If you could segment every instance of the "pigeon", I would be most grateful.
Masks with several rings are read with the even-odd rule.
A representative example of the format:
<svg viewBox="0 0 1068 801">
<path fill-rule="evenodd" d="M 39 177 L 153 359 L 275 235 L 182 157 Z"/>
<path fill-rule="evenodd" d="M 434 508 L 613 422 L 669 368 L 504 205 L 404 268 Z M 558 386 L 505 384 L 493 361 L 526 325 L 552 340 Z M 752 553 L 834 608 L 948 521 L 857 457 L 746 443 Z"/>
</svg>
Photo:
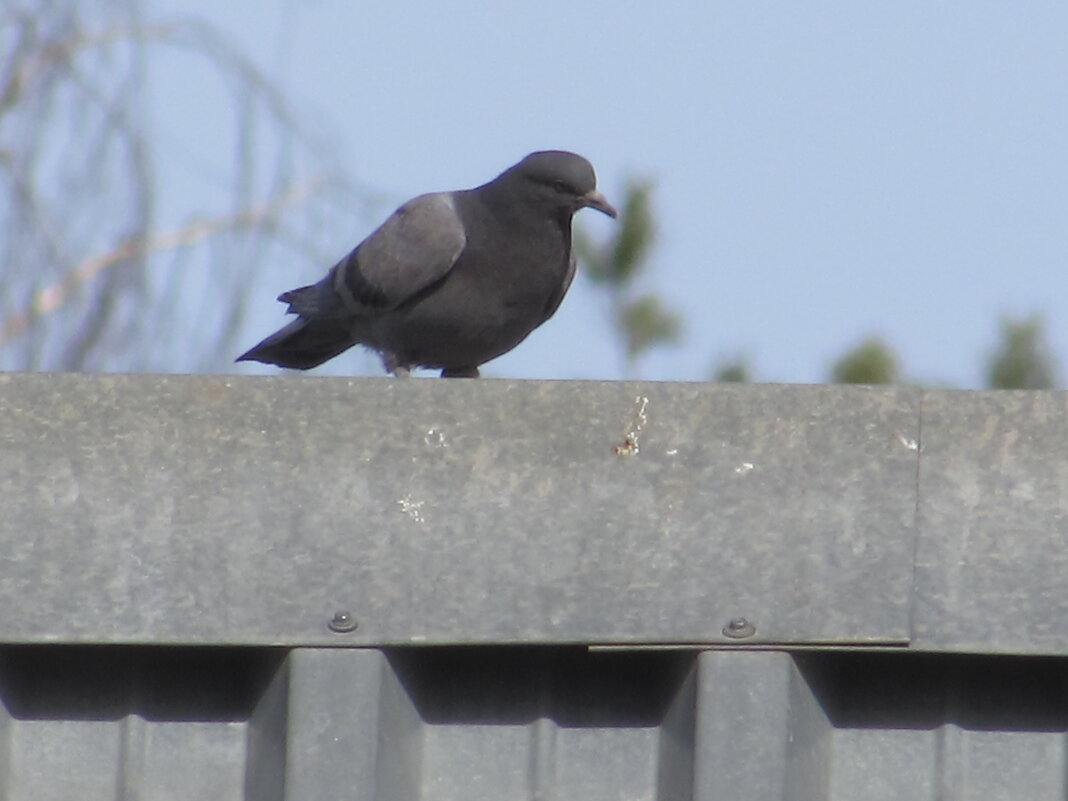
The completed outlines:
<svg viewBox="0 0 1068 801">
<path fill-rule="evenodd" d="M 469 190 L 423 194 L 406 203 L 340 261 L 318 283 L 285 292 L 279 298 L 297 318 L 237 358 L 303 370 L 314 368 L 359 343 L 380 353 L 386 371 L 403 377 L 416 367 L 440 369 L 442 377 L 479 377 L 479 366 L 511 350 L 556 312 L 575 275 L 571 224 L 574 213 L 587 206 L 615 218 L 616 210 L 597 189 L 594 169 L 585 158 L 567 151 L 539 151 L 529 155 L 488 183 Z"/>
</svg>

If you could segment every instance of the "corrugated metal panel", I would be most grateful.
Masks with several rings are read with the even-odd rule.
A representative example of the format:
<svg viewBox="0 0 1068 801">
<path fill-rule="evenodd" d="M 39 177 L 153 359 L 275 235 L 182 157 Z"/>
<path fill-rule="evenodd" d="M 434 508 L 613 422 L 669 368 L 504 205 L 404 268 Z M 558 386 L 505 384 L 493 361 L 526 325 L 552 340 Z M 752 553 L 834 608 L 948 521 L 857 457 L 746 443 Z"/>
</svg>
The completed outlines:
<svg viewBox="0 0 1068 801">
<path fill-rule="evenodd" d="M 114 799 L 226 801 L 506 801 L 510 799 L 583 799 L 587 801 L 879 801 L 959 799 L 1051 801 L 1065 798 L 1068 659 L 1020 658 L 933 654 L 824 652 L 792 656 L 779 652 L 588 652 L 581 648 L 425 648 L 387 653 L 358 649 L 298 649 L 283 659 L 279 652 L 234 649 L 16 647 L 0 648 L 1 797 L 8 801 L 110 801 Z"/>
<path fill-rule="evenodd" d="M 498 642 L 724 642 L 723 625 L 740 616 L 757 625 L 753 642 L 905 642 L 909 636 L 916 483 L 917 391 L 856 388 L 482 381 L 478 382 L 137 376 L 0 375 L 0 607 L 0 642 L 128 642 L 283 645 Z M 325 625 L 337 609 L 352 613 L 360 627 L 342 639 Z"/>
<path fill-rule="evenodd" d="M 591 801 L 1061 800 L 1068 795 L 1068 585 L 1063 554 L 1068 543 L 1068 396 L 1061 393 L 991 393 L 803 387 L 218 378 L 0 375 L 0 642 L 0 673 L 0 801 L 132 800 L 291 801 L 580 799 Z M 756 635 L 735 641 L 722 628 L 741 616 L 756 624 Z M 683 642 L 716 644 L 718 650 L 639 647 Z"/>
<path fill-rule="evenodd" d="M 113 799 L 242 799 L 245 787 L 249 720 L 285 653 L 228 649 L 169 649 L 9 646 L 0 649 L 0 797 L 7 801 L 56 801 Z"/>
</svg>

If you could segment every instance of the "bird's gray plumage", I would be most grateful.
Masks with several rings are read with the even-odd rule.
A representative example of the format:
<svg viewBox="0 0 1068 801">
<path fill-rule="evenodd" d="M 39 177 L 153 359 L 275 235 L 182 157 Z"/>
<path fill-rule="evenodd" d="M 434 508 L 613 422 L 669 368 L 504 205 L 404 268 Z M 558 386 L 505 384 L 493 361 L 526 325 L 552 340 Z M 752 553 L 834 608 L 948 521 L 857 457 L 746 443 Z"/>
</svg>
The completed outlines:
<svg viewBox="0 0 1068 801">
<path fill-rule="evenodd" d="M 579 155 L 562 151 L 541 151 L 530 155 L 488 183 L 470 190 L 422 195 L 406 203 L 334 267 L 321 282 L 284 293 L 279 297 L 298 318 L 238 358 L 300 369 L 313 368 L 358 343 L 379 351 L 388 370 L 402 375 L 415 366 L 440 368 L 443 376 L 477 376 L 479 366 L 513 348 L 557 310 L 573 278 L 576 265 L 571 245 L 571 215 L 588 205 L 614 217 L 616 212 L 597 190 L 593 167 Z"/>
</svg>

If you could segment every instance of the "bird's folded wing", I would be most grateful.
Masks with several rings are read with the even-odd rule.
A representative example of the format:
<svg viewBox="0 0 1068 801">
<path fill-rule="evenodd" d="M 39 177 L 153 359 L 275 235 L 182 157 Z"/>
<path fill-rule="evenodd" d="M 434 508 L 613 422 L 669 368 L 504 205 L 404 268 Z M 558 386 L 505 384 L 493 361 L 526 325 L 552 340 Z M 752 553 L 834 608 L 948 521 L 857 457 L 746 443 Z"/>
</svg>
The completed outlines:
<svg viewBox="0 0 1068 801">
<path fill-rule="evenodd" d="M 333 268 L 331 276 L 334 289 L 350 312 L 359 314 L 381 312 L 395 308 L 442 278 L 450 271 L 466 245 L 465 229 L 457 211 L 452 193 L 435 193 L 419 196 L 404 204 L 354 250 Z"/>
<path fill-rule="evenodd" d="M 542 322 L 546 321 L 555 314 L 570 286 L 574 278 L 576 271 L 576 253 L 572 250 L 569 255 L 569 259 L 568 268 L 563 280 L 555 292 L 550 298 L 545 310 L 543 317 Z"/>
</svg>

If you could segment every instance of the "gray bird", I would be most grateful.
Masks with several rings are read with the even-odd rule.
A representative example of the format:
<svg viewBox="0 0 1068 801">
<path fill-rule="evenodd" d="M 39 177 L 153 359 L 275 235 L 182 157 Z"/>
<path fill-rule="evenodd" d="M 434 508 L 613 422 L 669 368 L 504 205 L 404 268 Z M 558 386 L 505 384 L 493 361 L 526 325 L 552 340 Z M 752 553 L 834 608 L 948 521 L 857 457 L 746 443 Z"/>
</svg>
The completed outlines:
<svg viewBox="0 0 1068 801">
<path fill-rule="evenodd" d="M 594 169 L 584 157 L 563 150 L 534 152 L 490 182 L 469 190 L 424 194 L 404 204 L 315 284 L 284 292 L 279 298 L 297 318 L 237 358 L 299 369 L 313 368 L 359 343 L 379 352 L 388 371 L 404 376 L 415 366 L 439 368 L 443 377 L 478 377 L 480 365 L 513 349 L 557 310 L 575 275 L 571 225 L 573 213 L 588 206 L 616 218 L 616 211 L 597 190 Z"/>
</svg>

